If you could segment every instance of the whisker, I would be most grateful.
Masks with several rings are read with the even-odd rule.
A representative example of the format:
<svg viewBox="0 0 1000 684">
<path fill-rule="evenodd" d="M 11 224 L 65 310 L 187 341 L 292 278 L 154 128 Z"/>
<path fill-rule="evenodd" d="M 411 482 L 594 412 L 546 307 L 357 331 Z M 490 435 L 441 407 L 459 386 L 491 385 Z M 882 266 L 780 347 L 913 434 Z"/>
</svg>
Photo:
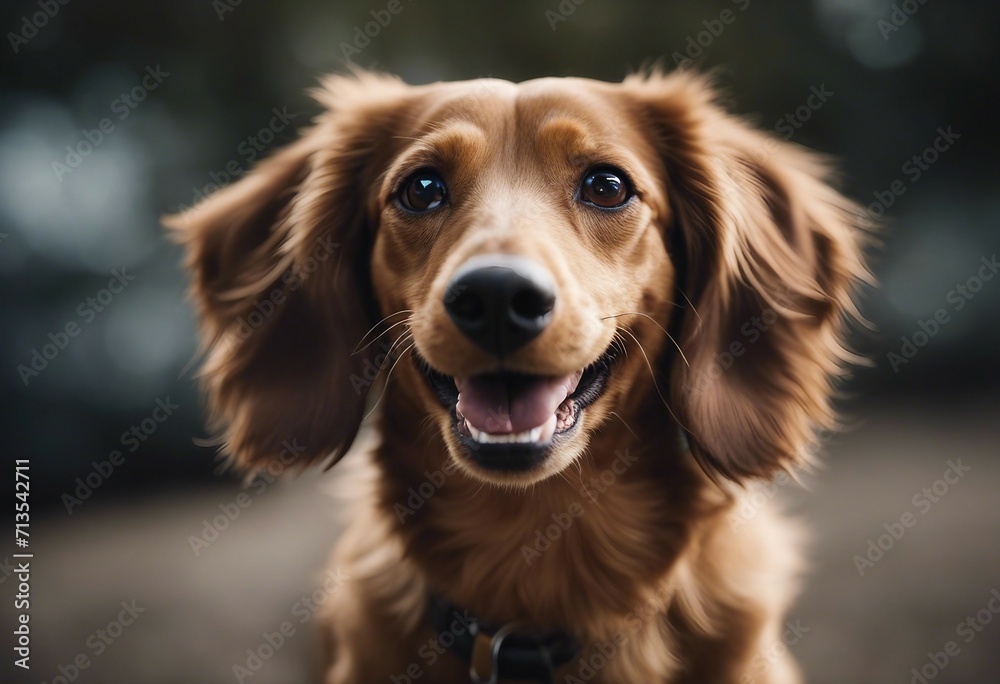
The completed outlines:
<svg viewBox="0 0 1000 684">
<path fill-rule="evenodd" d="M 435 417 L 431 415 L 426 415 L 421 421 L 421 438 L 423 437 L 423 433 L 429 429 L 434 427 Z"/>
<path fill-rule="evenodd" d="M 678 290 L 690 307 L 695 315 L 698 319 L 699 325 L 703 325 L 703 321 L 697 309 L 693 303 L 683 291 L 678 286 Z"/>
<path fill-rule="evenodd" d="M 676 422 L 683 428 L 687 429 L 675 414 L 662 393 L 657 382 L 655 373 L 644 349 L 635 336 L 626 326 L 620 329 L 633 339 L 638 347 L 644 358 L 656 391 L 662 402 Z"/>
<path fill-rule="evenodd" d="M 413 339 L 413 334 L 410 330 L 400 335 L 390 346 L 386 353 L 386 358 L 390 358 L 395 350 L 398 349 Z"/>
<path fill-rule="evenodd" d="M 477 497 L 482 490 L 486 486 L 486 482 L 480 482 L 479 486 L 474 493 L 470 494 L 469 498 L 465 500 L 467 502 L 471 501 Z"/>
<path fill-rule="evenodd" d="M 396 366 L 406 353 L 412 349 L 415 343 L 411 342 L 398 356 L 392 364 L 387 374 L 383 384 L 383 389 L 375 403 L 367 414 L 363 417 L 362 422 L 368 419 L 376 409 L 387 392 L 388 385 L 393 371 Z"/>
<path fill-rule="evenodd" d="M 622 339 L 616 334 L 613 339 L 613 343 L 622 353 L 627 359 L 628 356 L 628 351 L 627 347 Z"/>
<path fill-rule="evenodd" d="M 618 318 L 622 316 L 631 315 L 641 316 L 650 320 L 658 329 L 662 331 L 667 338 L 671 341 L 678 351 L 682 359 L 689 368 L 691 366 L 679 344 L 668 331 L 653 318 L 647 314 L 640 312 L 624 312 L 617 314 L 603 317 L 601 320 L 605 320 L 611 318 Z"/>
<path fill-rule="evenodd" d="M 597 463 L 595 459 L 590 445 L 588 444 L 584 450 L 582 455 L 584 460 L 590 465 L 592 472 L 597 473 L 598 471 Z M 582 463 L 579 463 L 581 481 L 581 485 L 583 485 L 583 478 Z"/>
<path fill-rule="evenodd" d="M 400 310 L 386 316 L 370 328 L 363 336 L 352 353 L 352 355 L 357 353 L 365 349 L 388 330 L 385 331 L 376 336 L 373 340 L 363 347 L 361 346 L 372 332 L 382 324 L 392 317 L 402 314 L 414 314 L 414 310 Z M 408 316 L 405 322 L 407 322 L 413 318 Z"/>
<path fill-rule="evenodd" d="M 614 411 L 610 411 L 608 414 L 614 416 L 619 419 L 622 423 L 637 440 L 638 436 L 636 433 L 624 419 L 620 414 Z"/>
<path fill-rule="evenodd" d="M 412 317 L 408 317 L 407 319 L 394 323 L 391 325 L 384 331 L 373 337 L 365 346 L 355 350 L 352 355 L 359 353 L 370 347 L 373 344 L 379 339 L 385 335 L 394 328 L 400 325 L 404 325 L 409 326 L 412 320 Z"/>
</svg>

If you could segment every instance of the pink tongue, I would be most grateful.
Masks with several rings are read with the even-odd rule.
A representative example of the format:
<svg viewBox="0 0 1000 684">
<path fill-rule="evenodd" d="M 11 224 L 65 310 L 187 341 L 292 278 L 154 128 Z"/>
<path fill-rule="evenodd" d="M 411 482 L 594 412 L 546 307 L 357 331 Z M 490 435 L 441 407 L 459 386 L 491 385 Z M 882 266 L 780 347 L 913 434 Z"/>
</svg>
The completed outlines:
<svg viewBox="0 0 1000 684">
<path fill-rule="evenodd" d="M 457 409 L 474 428 L 492 434 L 502 434 L 523 432 L 545 424 L 569 394 L 573 393 L 582 373 L 578 372 L 566 376 L 558 377 L 545 377 L 507 376 L 500 374 L 479 375 L 464 379 L 456 379 L 459 396 Z"/>
</svg>

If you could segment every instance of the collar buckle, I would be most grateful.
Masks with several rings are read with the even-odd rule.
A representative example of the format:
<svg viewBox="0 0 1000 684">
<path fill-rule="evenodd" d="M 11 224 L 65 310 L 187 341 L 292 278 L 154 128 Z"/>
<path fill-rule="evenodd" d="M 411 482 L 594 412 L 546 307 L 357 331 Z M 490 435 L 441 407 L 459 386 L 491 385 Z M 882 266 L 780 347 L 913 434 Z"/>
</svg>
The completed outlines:
<svg viewBox="0 0 1000 684">
<path fill-rule="evenodd" d="M 501 650 L 506 639 L 514 634 L 523 639 L 532 642 L 546 671 L 538 680 L 540 684 L 554 684 L 555 670 L 551 654 L 543 639 L 534 631 L 526 628 L 520 623 L 512 622 L 503 626 L 490 637 L 488 645 L 491 665 L 489 677 L 485 679 L 479 674 L 476 665 L 475 652 L 470 660 L 469 676 L 472 684 L 497 684 L 500 674 L 500 660 Z M 477 636 L 488 637 L 484 632 L 477 630 Z"/>
<path fill-rule="evenodd" d="M 501 680 L 508 680 L 554 684 L 557 670 L 577 658 L 582 646 L 574 636 L 561 630 L 544 631 L 520 621 L 513 621 L 498 627 L 488 625 L 456 607 L 439 594 L 428 592 L 428 616 L 432 627 L 443 645 L 468 666 L 469 677 L 472 684 L 497 684 Z"/>
</svg>

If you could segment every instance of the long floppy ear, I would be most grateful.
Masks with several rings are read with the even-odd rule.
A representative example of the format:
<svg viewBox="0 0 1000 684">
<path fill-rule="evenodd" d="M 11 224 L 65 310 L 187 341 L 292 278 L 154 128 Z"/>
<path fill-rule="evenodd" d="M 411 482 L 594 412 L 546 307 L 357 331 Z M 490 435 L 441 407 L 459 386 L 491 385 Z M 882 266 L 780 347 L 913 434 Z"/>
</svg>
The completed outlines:
<svg viewBox="0 0 1000 684">
<path fill-rule="evenodd" d="M 673 219 L 667 235 L 679 267 L 677 303 L 685 309 L 674 328 L 685 356 L 670 359 L 671 397 L 674 411 L 688 435 L 694 455 L 708 472 L 734 479 L 771 476 L 775 471 L 805 463 L 817 444 L 818 431 L 834 428 L 837 420 L 830 404 L 836 380 L 844 375 L 849 364 L 862 361 L 843 346 L 847 318 L 860 318 L 851 298 L 860 281 L 872 282 L 861 252 L 866 241 L 859 209 L 829 186 L 830 172 L 818 155 L 759 132 L 719 107 L 707 79 L 684 73 L 629 78 L 625 83 L 640 99 L 664 167 Z"/>
<path fill-rule="evenodd" d="M 364 411 L 370 355 L 352 352 L 377 319 L 369 272 L 373 227 L 365 203 L 409 87 L 389 77 L 360 74 L 353 78 L 332 77 L 314 94 L 329 109 L 295 142 L 257 165 L 245 178 L 221 190 L 188 211 L 163 220 L 185 246 L 206 357 L 202 372 L 213 428 L 220 433 L 224 451 L 242 468 L 255 471 L 280 456 L 287 467 L 290 456 L 297 466 L 332 455 L 335 460 L 351 446 L 360 426 Z"/>
</svg>

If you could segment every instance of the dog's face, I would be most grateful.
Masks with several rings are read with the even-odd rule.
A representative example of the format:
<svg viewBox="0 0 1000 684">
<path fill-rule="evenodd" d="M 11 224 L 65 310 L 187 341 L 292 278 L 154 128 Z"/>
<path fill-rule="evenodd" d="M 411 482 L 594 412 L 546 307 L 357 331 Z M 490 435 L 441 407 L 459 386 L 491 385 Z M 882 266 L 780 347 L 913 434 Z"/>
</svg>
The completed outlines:
<svg viewBox="0 0 1000 684">
<path fill-rule="evenodd" d="M 402 134 L 407 141 L 390 160 L 377 191 L 378 215 L 372 262 L 372 281 L 382 316 L 405 311 L 392 322 L 408 320 L 408 334 L 397 346 L 411 350 L 396 372 L 406 384 L 418 386 L 427 412 L 436 417 L 452 456 L 469 474 L 490 481 L 527 483 L 559 471 L 580 455 L 622 386 L 620 374 L 633 376 L 643 360 L 628 326 L 647 311 L 663 326 L 672 294 L 673 270 L 664 239 L 665 185 L 653 151 L 608 85 L 579 80 L 546 79 L 519 85 L 496 81 L 449 85 L 417 111 Z"/>
<path fill-rule="evenodd" d="M 702 464 L 729 477 L 764 475 L 797 460 L 815 428 L 829 422 L 828 386 L 846 357 L 839 344 L 840 324 L 853 282 L 864 275 L 851 206 L 823 183 L 824 169 L 807 155 L 754 132 L 716 107 L 706 84 L 689 76 L 632 78 L 616 85 L 577 79 L 545 79 L 517 85 L 493 80 L 411 87 L 389 78 L 367 76 L 329 81 L 318 97 L 330 109 L 301 139 L 262 164 L 251 176 L 170 222 L 186 239 L 209 353 L 206 372 L 213 408 L 230 450 L 244 465 L 255 466 L 276 455 L 283 439 L 299 438 L 318 457 L 348 448 L 363 416 L 374 369 L 403 387 L 407 405 L 384 407 L 389 421 L 435 419 L 451 457 L 471 476 L 491 483 L 530 484 L 560 471 L 582 455 L 592 435 L 637 391 L 664 405 L 664 423 L 685 430 Z"/>
</svg>

